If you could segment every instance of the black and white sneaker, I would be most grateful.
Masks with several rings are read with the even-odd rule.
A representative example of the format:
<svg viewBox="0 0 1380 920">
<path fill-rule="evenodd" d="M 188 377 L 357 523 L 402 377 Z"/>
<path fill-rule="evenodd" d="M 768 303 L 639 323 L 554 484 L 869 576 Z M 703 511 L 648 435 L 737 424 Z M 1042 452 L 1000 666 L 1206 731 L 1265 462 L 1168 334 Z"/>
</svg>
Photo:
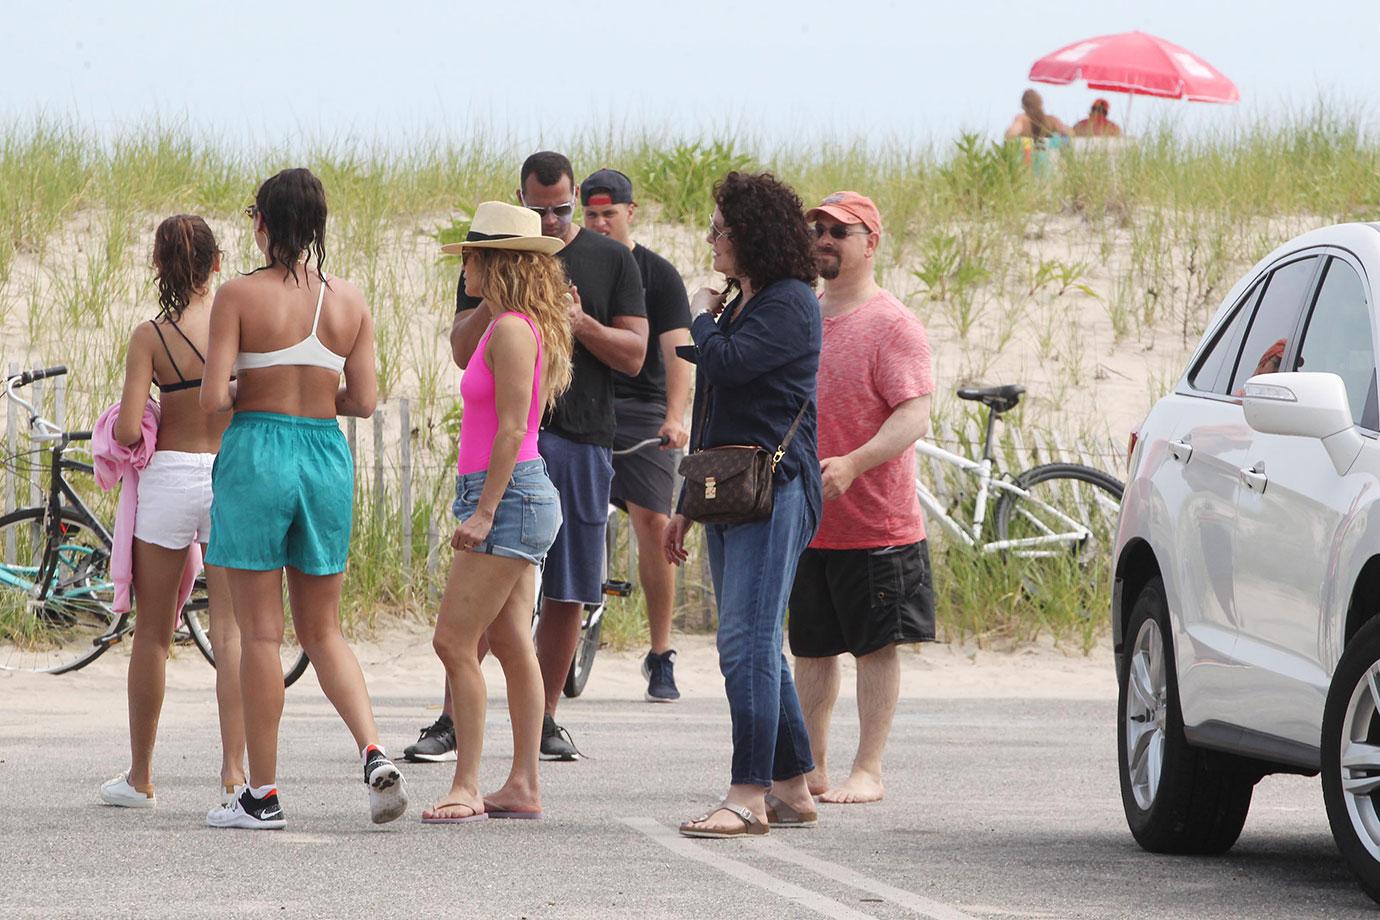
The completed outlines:
<svg viewBox="0 0 1380 920">
<path fill-rule="evenodd" d="M 543 722 L 540 751 L 540 759 L 548 761 L 574 761 L 581 755 L 572 740 L 568 731 L 556 723 L 550 714 L 545 714 Z"/>
<path fill-rule="evenodd" d="M 404 759 L 411 762 L 452 762 L 456 760 L 456 738 L 453 722 L 449 716 L 443 714 L 431 725 L 422 729 L 417 742 L 405 748 L 403 752 Z"/>
<path fill-rule="evenodd" d="M 260 830 L 281 829 L 287 825 L 275 787 L 262 799 L 254 797 L 247 785 L 242 787 L 238 796 L 207 813 L 207 824 L 212 827 Z"/>
<path fill-rule="evenodd" d="M 675 650 L 669 650 L 659 655 L 649 651 L 642 663 L 642 674 L 648 681 L 648 687 L 645 696 L 646 702 L 661 703 L 670 703 L 679 700 L 680 694 L 674 680 L 674 663 L 676 655 Z"/>
<path fill-rule="evenodd" d="M 406 811 L 407 797 L 402 776 L 392 762 L 387 758 L 382 749 L 375 745 L 369 745 L 364 752 L 364 779 L 369 788 L 371 819 L 375 824 L 384 824 L 397 819 Z"/>
</svg>

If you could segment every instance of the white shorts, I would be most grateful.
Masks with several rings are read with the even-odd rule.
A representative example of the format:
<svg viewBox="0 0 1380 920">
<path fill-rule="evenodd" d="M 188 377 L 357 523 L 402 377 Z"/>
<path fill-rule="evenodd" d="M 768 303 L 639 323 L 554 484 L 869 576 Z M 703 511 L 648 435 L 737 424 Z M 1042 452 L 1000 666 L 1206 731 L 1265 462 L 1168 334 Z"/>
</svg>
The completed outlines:
<svg viewBox="0 0 1380 920">
<path fill-rule="evenodd" d="M 174 451 L 156 451 L 140 475 L 138 500 L 134 535 L 136 539 L 171 549 L 183 549 L 195 542 L 205 544 L 209 542 L 212 498 L 212 469 L 216 454 L 194 453 Z"/>
</svg>

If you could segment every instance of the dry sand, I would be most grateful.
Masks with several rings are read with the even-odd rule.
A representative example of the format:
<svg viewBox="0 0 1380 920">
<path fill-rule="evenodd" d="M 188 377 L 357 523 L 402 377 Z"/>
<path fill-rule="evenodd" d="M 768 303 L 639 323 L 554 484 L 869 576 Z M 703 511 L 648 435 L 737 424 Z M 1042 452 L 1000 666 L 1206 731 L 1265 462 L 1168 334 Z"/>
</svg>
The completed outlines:
<svg viewBox="0 0 1380 920">
<path fill-rule="evenodd" d="M 969 645 L 933 644 L 902 647 L 902 697 L 909 699 L 1114 699 L 1116 686 L 1109 642 L 1102 642 L 1088 656 L 1043 642 L 1010 651 L 994 651 Z M 125 680 L 128 663 L 128 645 L 118 646 L 81 671 L 60 676 L 0 671 L 0 739 L 30 730 L 33 719 L 40 719 L 56 732 L 78 729 L 94 720 L 125 720 Z M 374 697 L 417 697 L 419 725 L 429 712 L 438 712 L 443 670 L 430 648 L 430 629 L 412 622 L 400 621 L 383 629 L 384 637 L 354 645 Z M 178 647 L 169 664 L 165 712 L 205 713 L 213 719 L 212 671 L 193 647 Z M 677 679 L 685 699 L 724 699 L 712 636 L 680 635 L 674 638 L 678 649 Z M 582 701 L 641 699 L 646 684 L 640 673 L 640 653 L 601 651 Z M 503 680 L 495 661 L 487 660 L 484 673 L 496 705 L 502 705 Z M 305 693 L 321 698 L 312 671 L 288 692 L 290 700 Z M 853 698 L 853 661 L 845 655 L 841 697 Z"/>
</svg>

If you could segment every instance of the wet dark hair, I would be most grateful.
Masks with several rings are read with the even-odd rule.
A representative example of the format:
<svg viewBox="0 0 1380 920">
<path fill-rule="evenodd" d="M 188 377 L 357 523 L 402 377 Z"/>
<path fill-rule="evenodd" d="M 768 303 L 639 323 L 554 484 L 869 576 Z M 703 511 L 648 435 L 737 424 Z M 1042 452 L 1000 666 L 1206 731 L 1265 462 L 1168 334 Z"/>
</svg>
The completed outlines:
<svg viewBox="0 0 1380 920">
<path fill-rule="evenodd" d="M 194 294 L 204 290 L 209 280 L 215 258 L 220 251 L 215 236 L 202 217 L 180 213 L 161 222 L 155 233 L 152 261 L 155 270 L 159 305 L 163 315 L 173 321 L 179 320 Z"/>
<path fill-rule="evenodd" d="M 568 177 L 573 190 L 576 184 L 572 164 L 565 155 L 552 151 L 540 151 L 530 155 L 523 163 L 520 174 L 520 184 L 524 189 L 529 176 L 535 174 L 539 183 L 544 186 L 552 186 L 557 184 L 563 176 Z"/>
<path fill-rule="evenodd" d="M 314 260 L 318 276 L 324 281 L 323 267 L 325 256 L 324 234 L 327 215 L 327 204 L 324 189 L 319 179 L 306 168 L 291 168 L 280 172 L 261 183 L 255 197 L 255 206 L 264 223 L 269 241 L 269 265 L 264 267 L 280 266 L 286 269 L 296 282 L 298 262 L 305 252 L 307 266 Z"/>
<path fill-rule="evenodd" d="M 714 188 L 714 197 L 730 234 L 737 266 L 757 290 L 784 278 L 793 278 L 813 285 L 817 277 L 813 248 L 814 240 L 804 216 L 804 206 L 792 188 L 769 173 L 751 174 L 731 171 Z"/>
</svg>

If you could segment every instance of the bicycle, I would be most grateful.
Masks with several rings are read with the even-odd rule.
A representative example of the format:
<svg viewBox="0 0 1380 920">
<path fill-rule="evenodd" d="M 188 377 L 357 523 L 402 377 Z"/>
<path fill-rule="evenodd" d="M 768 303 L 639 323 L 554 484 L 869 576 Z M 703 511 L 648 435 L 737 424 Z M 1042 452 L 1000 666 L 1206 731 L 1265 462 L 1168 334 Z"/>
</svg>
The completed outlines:
<svg viewBox="0 0 1380 920">
<path fill-rule="evenodd" d="M 0 519 L 0 670 L 58 674 L 82 669 L 133 631 L 133 615 L 113 611 L 114 587 L 110 572 L 113 535 L 69 482 L 66 473 L 94 474 L 93 465 L 67 456 L 74 443 L 90 441 L 90 430 L 66 431 L 48 419 L 15 391 L 35 381 L 65 375 L 68 368 L 60 365 L 7 376 L 4 395 L 25 411 L 31 441 L 50 445 L 49 483 L 41 505 L 11 511 Z M 208 604 L 204 580 L 200 578 L 180 617 L 187 636 L 214 667 L 214 654 L 202 615 Z M 304 651 L 290 642 L 284 644 L 284 680 L 287 687 L 303 675 L 309 662 Z"/>
<path fill-rule="evenodd" d="M 985 553 L 1004 553 L 1020 558 L 1056 557 L 1071 551 L 1080 562 L 1089 560 L 1109 546 L 1115 528 L 1124 486 L 1120 480 L 1098 469 L 1074 463 L 1047 463 L 1031 467 L 1013 478 L 997 470 L 992 447 L 997 418 L 1017 405 L 1026 388 L 1017 384 L 985 388 L 958 388 L 959 399 L 979 402 L 987 408 L 981 459 L 976 461 L 920 440 L 915 446 L 916 453 L 955 467 L 978 481 L 972 519 L 968 524 L 955 520 L 935 495 L 917 478 L 916 493 L 929 518 L 939 520 L 964 543 Z M 996 540 L 983 542 L 987 508 L 993 490 L 998 493 L 994 514 Z"/>
<path fill-rule="evenodd" d="M 568 698 L 579 697 L 587 684 L 600 643 L 601 631 L 608 598 L 616 597 L 625 598 L 632 596 L 635 590 L 632 581 L 611 578 L 612 562 L 618 542 L 617 506 L 610 504 L 608 522 L 605 535 L 604 572 L 601 601 L 596 604 L 586 604 L 583 609 L 580 638 L 562 692 Z M 613 451 L 612 456 L 622 457 L 653 446 L 663 446 L 670 441 L 665 435 L 645 439 L 625 449 Z M 539 567 L 537 577 L 537 606 L 533 618 L 533 633 L 539 620 L 541 601 L 541 571 Z"/>
</svg>

